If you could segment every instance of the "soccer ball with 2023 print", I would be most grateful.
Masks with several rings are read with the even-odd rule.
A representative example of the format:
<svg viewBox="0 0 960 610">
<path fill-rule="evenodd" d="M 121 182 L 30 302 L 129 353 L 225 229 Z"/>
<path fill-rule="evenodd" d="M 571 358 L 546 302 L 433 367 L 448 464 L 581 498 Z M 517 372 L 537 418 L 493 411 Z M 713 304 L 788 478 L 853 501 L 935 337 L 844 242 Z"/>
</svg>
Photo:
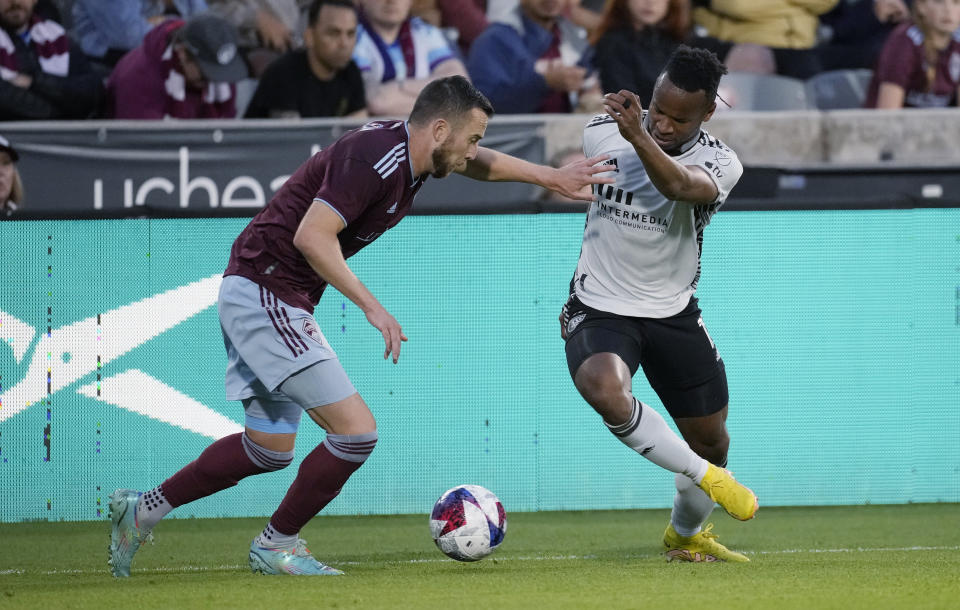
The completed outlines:
<svg viewBox="0 0 960 610">
<path fill-rule="evenodd" d="M 507 527 L 507 521 L 503 506 L 497 496 L 483 487 L 476 485 L 461 485 L 445 491 L 434 505 L 430 519 L 431 534 L 437 546 L 445 555 L 459 561 L 470 562 L 479 560 L 489 555 L 503 542 Z"/>
</svg>

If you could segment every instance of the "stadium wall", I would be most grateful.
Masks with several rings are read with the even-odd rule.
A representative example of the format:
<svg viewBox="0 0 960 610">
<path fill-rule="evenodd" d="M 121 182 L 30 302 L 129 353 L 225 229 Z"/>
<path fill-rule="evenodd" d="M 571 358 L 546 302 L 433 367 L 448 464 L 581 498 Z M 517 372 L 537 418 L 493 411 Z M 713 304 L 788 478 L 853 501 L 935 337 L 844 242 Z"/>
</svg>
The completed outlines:
<svg viewBox="0 0 960 610">
<path fill-rule="evenodd" d="M 960 209 L 956 208 L 849 210 L 725 211 L 706 229 L 700 297 L 705 322 L 726 363 L 730 385 L 731 468 L 757 491 L 763 506 L 960 501 Z M 315 313 L 321 327 L 379 420 L 380 442 L 372 457 L 326 511 L 333 514 L 427 513 L 441 492 L 459 483 L 477 483 L 496 491 L 509 511 L 668 507 L 673 478 L 616 442 L 577 394 L 568 375 L 556 319 L 579 251 L 583 216 L 569 213 L 413 216 L 351 260 L 351 266 L 402 324 L 410 339 L 397 366 L 382 360 L 382 337 L 347 299 L 330 290 Z M 115 487 L 151 488 L 197 455 L 212 439 L 241 429 L 242 408 L 225 400 L 222 376 L 226 361 L 214 306 L 219 279 L 232 241 L 247 218 L 145 219 L 8 221 L 0 223 L 0 434 L 0 521 L 102 519 L 106 514 L 106 497 Z M 270 515 L 296 472 L 293 468 L 243 481 L 239 486 L 175 511 L 177 517 Z M 320 429 L 305 420 L 297 444 L 299 459 L 323 438 Z M 640 376 L 633 387 L 641 399 L 663 408 Z"/>
</svg>

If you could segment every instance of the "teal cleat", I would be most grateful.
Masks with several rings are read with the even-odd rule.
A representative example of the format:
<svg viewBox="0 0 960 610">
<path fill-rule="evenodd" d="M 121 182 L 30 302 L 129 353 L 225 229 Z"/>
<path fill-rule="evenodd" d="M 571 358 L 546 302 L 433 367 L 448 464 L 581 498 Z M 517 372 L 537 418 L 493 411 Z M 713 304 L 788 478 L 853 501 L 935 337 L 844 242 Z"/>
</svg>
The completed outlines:
<svg viewBox="0 0 960 610">
<path fill-rule="evenodd" d="M 256 538 L 251 544 L 249 555 L 249 562 L 251 569 L 254 573 L 274 575 L 286 574 L 291 575 L 343 575 L 341 571 L 321 563 L 312 556 L 303 539 L 298 539 L 296 547 L 293 551 L 287 551 L 264 548 L 258 545 Z"/>
<path fill-rule="evenodd" d="M 109 496 L 110 502 L 111 534 L 110 539 L 108 564 L 114 577 L 129 577 L 131 563 L 134 555 L 145 540 L 153 540 L 151 532 L 142 532 L 136 523 L 136 507 L 141 493 L 134 490 L 124 489 L 118 489 Z"/>
</svg>

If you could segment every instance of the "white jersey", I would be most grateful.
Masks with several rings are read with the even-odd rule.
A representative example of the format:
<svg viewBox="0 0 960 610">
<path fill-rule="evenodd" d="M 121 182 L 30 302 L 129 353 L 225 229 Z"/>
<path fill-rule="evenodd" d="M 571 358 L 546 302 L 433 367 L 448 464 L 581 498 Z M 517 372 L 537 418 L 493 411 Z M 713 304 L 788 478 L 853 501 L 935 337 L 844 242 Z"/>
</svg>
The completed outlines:
<svg viewBox="0 0 960 610">
<path fill-rule="evenodd" d="M 664 318 L 682 311 L 695 291 L 700 275 L 700 258 L 703 230 L 741 176 L 743 169 L 736 153 L 703 130 L 693 146 L 673 158 L 682 165 L 702 167 L 719 189 L 717 197 L 712 203 L 695 205 L 668 199 L 655 188 L 633 146 L 622 137 L 614 120 L 605 114 L 595 116 L 584 129 L 583 150 L 587 157 L 606 154 L 613 169 L 603 175 L 617 178 L 614 184 L 593 186 L 596 197 L 588 211 L 581 252 L 572 289 L 581 302 L 595 309 L 632 317 Z"/>
</svg>

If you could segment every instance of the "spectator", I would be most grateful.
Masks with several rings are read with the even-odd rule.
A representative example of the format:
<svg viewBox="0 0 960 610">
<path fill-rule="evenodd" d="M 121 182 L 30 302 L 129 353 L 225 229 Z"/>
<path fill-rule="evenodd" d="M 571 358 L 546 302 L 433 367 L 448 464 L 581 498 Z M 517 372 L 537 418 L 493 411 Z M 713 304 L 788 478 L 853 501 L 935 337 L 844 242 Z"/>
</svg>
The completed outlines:
<svg viewBox="0 0 960 610">
<path fill-rule="evenodd" d="M 82 119 L 92 115 L 97 108 L 102 94 L 102 82 L 92 72 L 82 53 L 71 44 L 63 27 L 58 23 L 42 17 L 33 11 L 37 0 L 0 0 L 0 120 L 50 119 Z"/>
<path fill-rule="evenodd" d="M 709 38 L 697 42 L 697 46 L 704 46 L 722 58 L 730 71 L 771 72 L 805 80 L 821 71 L 818 53 L 814 48 L 818 29 L 819 15 L 827 13 L 839 0 L 694 0 L 694 22 L 703 29 Z"/>
<path fill-rule="evenodd" d="M 82 50 L 95 66 L 99 65 L 106 76 L 123 55 L 141 44 L 145 35 L 156 25 L 170 18 L 186 18 L 207 10 L 206 0 L 74 0 L 72 9 L 74 26 L 73 32 Z"/>
<path fill-rule="evenodd" d="M 498 113 L 568 113 L 575 107 L 579 93 L 598 87 L 587 78 L 587 69 L 580 64 L 588 44 L 579 28 L 560 16 L 565 4 L 557 0 L 521 0 L 517 9 L 506 15 L 503 21 L 492 23 L 473 44 L 468 61 L 468 69 L 476 85 L 491 100 Z"/>
<path fill-rule="evenodd" d="M 302 41 L 299 36 L 302 26 L 301 15 L 302 7 L 309 5 L 309 0 L 208 0 L 208 4 L 212 12 L 232 23 L 238 30 L 240 38 L 239 45 L 248 63 L 251 73 L 255 77 L 259 77 L 268 65 L 287 50 L 302 47 Z"/>
<path fill-rule="evenodd" d="M 260 79 L 257 88 L 245 114 L 245 118 L 282 118 L 344 116 L 359 118 L 367 115 L 362 75 L 351 57 L 356 42 L 358 21 L 355 8 L 350 0 L 315 0 L 310 8 L 308 25 L 304 32 L 305 49 L 290 51 L 271 64 Z"/>
<path fill-rule="evenodd" d="M 822 70 L 859 69 L 872 69 L 887 38 L 896 25 L 908 19 L 910 15 L 909 5 L 902 0 L 841 0 L 834 9 L 820 17 L 820 42 L 817 48 Z"/>
<path fill-rule="evenodd" d="M 466 69 L 450 47 L 441 31 L 418 18 L 410 16 L 411 0 L 358 0 L 361 8 L 360 26 L 354 58 L 363 75 L 368 110 L 371 115 L 384 115 L 399 116 L 409 114 L 416 98 L 426 84 L 438 78 L 456 75 L 466 76 Z"/>
<path fill-rule="evenodd" d="M 644 108 L 649 106 L 654 86 L 662 67 L 676 48 L 690 36 L 692 25 L 689 0 L 612 0 L 607 6 L 600 24 L 592 39 L 595 49 L 594 64 L 598 71 L 603 92 L 617 92 L 624 88 L 637 94 Z"/>
<path fill-rule="evenodd" d="M 899 25 L 889 36 L 878 59 L 866 100 L 865 107 L 886 108 L 913 107 L 917 108 L 957 106 L 960 82 L 960 3 L 955 0 L 914 0 L 912 12 L 913 20 Z"/>
<path fill-rule="evenodd" d="M 231 24 L 213 15 L 198 15 L 185 22 L 181 20 L 170 20 L 151 30 L 145 37 L 143 44 L 120 59 L 107 84 L 108 100 L 113 118 L 142 119 L 183 118 L 233 118 L 236 113 L 234 83 L 247 75 L 247 69 L 237 51 L 237 32 Z"/>
<path fill-rule="evenodd" d="M 6 138 L 0 136 L 0 211 L 6 216 L 10 216 L 19 209 L 23 202 L 23 189 L 21 180 L 15 164 L 19 159 L 19 155 Z"/>
<path fill-rule="evenodd" d="M 488 25 L 486 0 L 414 0 L 412 13 L 431 24 L 447 31 L 447 38 L 451 40 L 455 37 L 461 57 L 467 57 L 471 44 Z M 455 31 L 455 36 L 450 35 L 450 30 Z"/>
<path fill-rule="evenodd" d="M 589 36 L 592 36 L 601 23 L 605 8 L 608 3 L 603 0 L 560 0 L 566 5 L 562 14 L 568 19 L 585 30 Z"/>
</svg>

